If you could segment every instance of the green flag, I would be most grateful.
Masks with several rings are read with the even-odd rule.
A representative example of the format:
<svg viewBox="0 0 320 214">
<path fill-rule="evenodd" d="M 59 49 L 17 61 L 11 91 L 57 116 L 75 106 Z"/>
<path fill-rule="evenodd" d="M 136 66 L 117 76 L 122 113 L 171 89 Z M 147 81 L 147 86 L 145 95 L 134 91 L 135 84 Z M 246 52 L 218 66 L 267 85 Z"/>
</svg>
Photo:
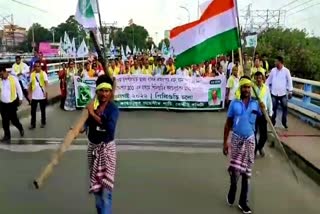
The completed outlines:
<svg viewBox="0 0 320 214">
<path fill-rule="evenodd" d="M 96 19 L 95 21 L 95 16 L 92 4 L 91 5 L 91 0 L 78 0 L 78 3 L 75 18 L 76 16 L 76 20 L 85 28 L 88 29 L 92 29 L 97 28 Z"/>
</svg>

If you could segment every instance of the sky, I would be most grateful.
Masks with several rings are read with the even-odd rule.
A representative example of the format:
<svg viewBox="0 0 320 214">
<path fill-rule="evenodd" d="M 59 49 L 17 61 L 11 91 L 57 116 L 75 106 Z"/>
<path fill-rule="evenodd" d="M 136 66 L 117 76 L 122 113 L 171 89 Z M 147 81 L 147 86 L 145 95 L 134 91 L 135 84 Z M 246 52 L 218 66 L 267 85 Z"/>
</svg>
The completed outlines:
<svg viewBox="0 0 320 214">
<path fill-rule="evenodd" d="M 117 22 L 116 26 L 121 27 L 128 25 L 128 21 L 132 18 L 134 23 L 145 26 L 151 36 L 157 41 L 164 37 L 164 31 L 188 22 L 188 10 L 190 14 L 190 20 L 196 20 L 198 16 L 197 10 L 198 0 L 99 0 L 102 20 L 107 23 Z M 27 4 L 32 5 L 45 11 L 45 12 L 30 8 L 10 0 L 0 0 L 0 17 L 13 14 L 14 23 L 24 27 L 30 27 L 32 23 L 37 22 L 45 27 L 49 28 L 65 21 L 70 15 L 74 15 L 76 10 L 77 0 L 17 0 Z M 291 14 L 319 2 L 319 0 L 252 0 L 238 0 L 239 10 L 247 9 L 248 4 L 252 3 L 252 10 L 273 9 L 283 9 L 288 10 L 286 18 L 286 27 L 305 28 L 308 33 L 320 36 L 320 26 L 316 21 L 320 16 L 319 10 L 320 5 L 307 9 L 295 14 Z M 293 3 L 285 7 L 281 7 L 291 2 Z M 199 0 L 201 4 L 206 0 Z M 180 7 L 182 6 L 188 9 L 186 10 Z"/>
</svg>

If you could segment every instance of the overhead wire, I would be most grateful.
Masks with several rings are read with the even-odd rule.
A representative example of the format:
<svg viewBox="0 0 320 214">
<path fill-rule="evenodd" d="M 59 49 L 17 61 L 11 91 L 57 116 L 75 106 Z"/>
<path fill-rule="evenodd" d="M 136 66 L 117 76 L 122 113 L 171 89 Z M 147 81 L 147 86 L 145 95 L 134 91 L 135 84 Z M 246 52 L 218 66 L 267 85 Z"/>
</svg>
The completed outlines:
<svg viewBox="0 0 320 214">
<path fill-rule="evenodd" d="M 318 2 L 318 3 L 310 5 L 300 10 L 294 12 L 290 14 L 287 15 L 290 16 L 291 16 L 306 10 L 312 7 L 314 7 L 320 5 L 320 2 Z"/>
<path fill-rule="evenodd" d="M 289 12 L 299 7 L 307 4 L 315 0 L 308 0 L 310 1 L 304 2 L 298 5 L 293 7 L 293 8 L 288 9 L 285 11 Z"/>
</svg>

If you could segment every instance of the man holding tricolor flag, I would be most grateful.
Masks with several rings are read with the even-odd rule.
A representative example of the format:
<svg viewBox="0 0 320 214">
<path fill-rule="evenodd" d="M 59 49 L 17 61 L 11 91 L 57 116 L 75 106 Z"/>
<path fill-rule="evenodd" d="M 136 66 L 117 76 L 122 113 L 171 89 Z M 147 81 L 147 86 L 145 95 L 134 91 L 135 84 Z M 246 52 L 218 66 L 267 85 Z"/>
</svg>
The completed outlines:
<svg viewBox="0 0 320 214">
<path fill-rule="evenodd" d="M 237 9 L 234 0 L 215 0 L 211 2 L 203 13 L 199 20 L 177 27 L 171 30 L 170 35 L 170 43 L 174 50 L 174 54 L 176 55 L 176 67 L 178 68 L 188 66 L 194 64 L 199 64 L 212 59 L 222 53 L 227 53 L 233 50 L 237 50 L 240 46 L 237 18 Z"/>
</svg>

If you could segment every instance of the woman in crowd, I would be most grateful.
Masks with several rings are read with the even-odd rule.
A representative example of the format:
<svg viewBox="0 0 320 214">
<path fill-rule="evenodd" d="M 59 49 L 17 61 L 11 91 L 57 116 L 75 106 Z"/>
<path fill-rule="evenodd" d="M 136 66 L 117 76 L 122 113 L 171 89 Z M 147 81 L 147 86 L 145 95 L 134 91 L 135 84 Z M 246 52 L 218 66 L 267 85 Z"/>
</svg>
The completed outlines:
<svg viewBox="0 0 320 214">
<path fill-rule="evenodd" d="M 95 70 L 91 68 L 91 66 L 89 62 L 86 62 L 85 64 L 85 68 L 81 74 L 81 77 L 84 78 L 91 78 L 96 76 L 96 72 Z"/>
<path fill-rule="evenodd" d="M 66 99 L 66 73 L 67 73 L 66 69 L 66 65 L 64 62 L 62 65 L 62 70 L 60 70 L 58 74 L 60 82 L 60 86 L 61 96 L 60 108 L 64 110 L 65 103 Z"/>
<path fill-rule="evenodd" d="M 76 110 L 76 100 L 75 95 L 74 80 L 74 76 L 78 74 L 77 69 L 76 69 L 74 60 L 70 60 L 69 63 L 69 68 L 67 69 L 66 78 L 66 85 L 67 85 L 66 89 L 67 94 L 66 95 L 66 99 L 65 103 L 64 108 L 66 111 L 72 111 Z"/>
</svg>

